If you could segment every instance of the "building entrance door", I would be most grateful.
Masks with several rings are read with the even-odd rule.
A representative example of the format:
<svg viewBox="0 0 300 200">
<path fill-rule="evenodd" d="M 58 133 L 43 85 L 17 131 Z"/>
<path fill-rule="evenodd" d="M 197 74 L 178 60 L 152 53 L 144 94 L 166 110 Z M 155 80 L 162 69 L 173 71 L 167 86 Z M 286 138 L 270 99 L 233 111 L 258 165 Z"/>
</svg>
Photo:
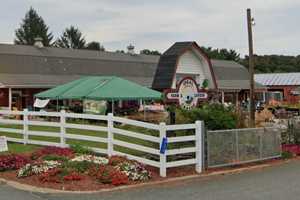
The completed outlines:
<svg viewBox="0 0 300 200">
<path fill-rule="evenodd" d="M 22 91 L 20 90 L 12 90 L 12 105 L 11 105 L 13 110 L 22 110 Z"/>
</svg>

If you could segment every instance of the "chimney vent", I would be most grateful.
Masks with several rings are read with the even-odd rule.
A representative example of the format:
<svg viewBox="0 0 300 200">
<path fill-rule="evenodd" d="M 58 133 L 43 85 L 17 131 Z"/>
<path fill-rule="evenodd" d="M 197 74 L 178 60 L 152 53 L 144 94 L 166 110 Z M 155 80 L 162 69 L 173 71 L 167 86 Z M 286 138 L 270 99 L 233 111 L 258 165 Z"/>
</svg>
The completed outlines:
<svg viewBox="0 0 300 200">
<path fill-rule="evenodd" d="M 35 40 L 34 45 L 35 47 L 39 48 L 43 48 L 44 47 L 43 43 L 43 39 L 40 37 L 38 37 L 33 40 Z"/>
</svg>

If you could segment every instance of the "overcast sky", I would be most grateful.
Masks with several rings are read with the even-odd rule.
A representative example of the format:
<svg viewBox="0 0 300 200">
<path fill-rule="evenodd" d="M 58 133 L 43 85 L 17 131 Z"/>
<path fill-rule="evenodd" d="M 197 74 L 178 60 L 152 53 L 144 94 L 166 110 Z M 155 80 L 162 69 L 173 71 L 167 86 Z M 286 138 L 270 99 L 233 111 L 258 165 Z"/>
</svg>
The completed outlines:
<svg viewBox="0 0 300 200">
<path fill-rule="evenodd" d="M 255 54 L 283 54 L 296 55 L 300 54 L 299 49 L 300 28 L 299 24 L 300 16 L 300 0 L 294 0 L 149 0 L 145 1 L 141 0 L 2 0 L 0 10 L 0 23 L 1 27 L 0 38 L 0 43 L 12 43 L 14 36 L 14 31 L 19 25 L 27 10 L 32 6 L 43 18 L 55 36 L 59 36 L 65 27 L 72 25 L 78 26 L 85 36 L 87 41 L 99 41 L 108 50 L 125 49 L 130 42 L 136 47 L 137 51 L 145 48 L 156 49 L 162 52 L 172 45 L 175 41 L 195 41 L 200 45 L 218 48 L 231 48 L 236 50 L 243 56 L 248 52 L 246 17 L 246 7 L 252 8 L 252 14 L 257 22 L 254 28 L 254 36 Z"/>
</svg>

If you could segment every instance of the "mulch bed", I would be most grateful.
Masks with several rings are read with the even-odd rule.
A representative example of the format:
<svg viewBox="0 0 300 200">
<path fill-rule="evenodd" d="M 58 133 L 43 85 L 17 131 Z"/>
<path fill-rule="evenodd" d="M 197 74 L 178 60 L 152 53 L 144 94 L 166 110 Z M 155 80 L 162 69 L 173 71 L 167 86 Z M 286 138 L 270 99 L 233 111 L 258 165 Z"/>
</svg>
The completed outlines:
<svg viewBox="0 0 300 200">
<path fill-rule="evenodd" d="M 117 187 L 109 184 L 103 184 L 99 182 L 91 177 L 86 175 L 83 180 L 79 181 L 71 181 L 60 183 L 46 182 L 42 182 L 39 180 L 39 176 L 31 176 L 23 178 L 17 178 L 16 171 L 8 171 L 0 173 L 0 178 L 3 178 L 7 180 L 15 181 L 24 184 L 26 184 L 42 188 L 47 188 L 59 190 L 76 191 L 94 191 L 102 189 L 114 188 Z M 168 178 L 180 177 L 190 175 L 197 174 L 194 169 L 194 166 L 188 166 L 186 167 L 173 168 L 168 170 Z M 129 185 L 135 185 L 148 182 L 153 182 L 161 180 L 166 180 L 167 178 L 163 178 L 159 176 L 159 169 L 151 167 L 146 167 L 151 173 L 152 177 L 149 181 L 143 182 L 129 181 Z"/>
<path fill-rule="evenodd" d="M 70 191 L 96 191 L 102 189 L 107 189 L 119 187 L 112 184 L 103 183 L 98 180 L 93 175 L 84 173 L 81 174 L 83 178 L 79 181 L 65 181 L 57 182 L 47 181 L 45 182 L 40 180 L 40 175 L 34 175 L 21 178 L 17 176 L 18 170 L 8 170 L 0 173 L 0 178 L 3 178 L 7 180 L 15 181 L 20 183 L 38 187 L 52 189 Z M 125 185 L 137 185 L 142 183 L 151 182 L 156 182 L 173 178 L 177 177 L 181 177 L 195 175 L 197 174 L 195 170 L 195 165 L 189 165 L 189 166 L 169 168 L 167 171 L 167 178 L 163 178 L 159 176 L 159 169 L 154 167 L 146 166 L 142 167 L 147 171 L 151 173 L 151 178 L 144 181 L 137 181 L 129 180 Z M 260 166 L 273 165 L 281 164 L 287 160 L 281 159 L 274 159 L 266 161 L 251 163 L 226 167 L 213 168 L 205 170 L 202 174 L 221 174 L 233 171 L 236 169 L 242 169 L 241 171 L 248 168 L 252 168 L 256 165 L 260 170 Z M 57 153 L 57 155 L 64 154 L 70 154 L 70 149 L 62 149 L 53 147 L 52 150 L 49 148 L 40 149 L 35 152 L 21 154 L 25 157 L 39 156 L 43 156 L 42 152 L 43 153 L 49 153 L 48 151 Z M 296 156 L 300 151 L 293 146 L 285 146 L 286 149 L 298 150 L 297 151 L 292 158 L 288 160 L 300 159 L 300 157 Z M 119 158 L 115 158 L 116 161 L 121 159 L 127 159 L 121 157 Z M 22 162 L 19 157 L 16 162 Z M 113 157 L 108 160 L 113 161 Z M 72 151 L 71 154 L 75 154 Z"/>
<path fill-rule="evenodd" d="M 1 172 L 0 177 L 5 179 L 15 181 L 24 184 L 26 184 L 42 188 L 47 188 L 59 190 L 72 191 L 96 191 L 102 189 L 106 189 L 118 187 L 108 184 L 103 184 L 99 182 L 91 177 L 86 175 L 83 180 L 79 181 L 70 181 L 61 183 L 57 183 L 47 182 L 44 183 L 40 181 L 38 176 L 33 176 L 22 178 L 16 178 L 16 171 L 8 171 L 6 172 Z M 152 177 L 148 182 L 154 182 L 171 178 L 188 176 L 197 174 L 194 166 L 186 166 L 184 167 L 180 167 L 172 168 L 168 169 L 168 178 L 163 178 L 159 176 L 159 169 L 152 167 L 147 167 L 148 170 L 151 171 Z M 230 171 L 234 169 L 249 168 L 255 166 L 270 164 L 274 165 L 278 164 L 283 163 L 283 159 L 275 159 L 263 162 L 245 164 L 231 167 L 226 167 L 210 169 L 206 170 L 203 174 L 210 174 L 216 172 L 222 172 L 226 173 L 226 171 Z M 144 182 L 138 182 L 130 181 L 128 185 L 136 185 Z M 293 159 L 299 159 L 298 157 Z"/>
</svg>

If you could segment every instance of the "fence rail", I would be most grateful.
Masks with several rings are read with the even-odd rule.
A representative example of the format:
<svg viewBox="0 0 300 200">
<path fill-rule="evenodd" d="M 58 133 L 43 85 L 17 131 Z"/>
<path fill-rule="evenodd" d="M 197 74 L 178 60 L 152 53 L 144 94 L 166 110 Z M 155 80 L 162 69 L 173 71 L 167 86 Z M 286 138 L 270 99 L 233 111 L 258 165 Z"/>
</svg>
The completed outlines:
<svg viewBox="0 0 300 200">
<path fill-rule="evenodd" d="M 165 123 L 155 124 L 138 121 L 114 116 L 111 113 L 106 116 L 99 115 L 67 113 L 65 111 L 57 112 L 29 112 L 28 110 L 20 111 L 4 111 L 0 110 L 0 115 L 5 116 L 18 116 L 19 120 L 15 119 L 0 119 L 0 135 L 6 133 L 8 141 L 26 144 L 66 147 L 70 145 L 69 140 L 73 140 L 95 142 L 100 145 L 90 147 L 96 152 L 106 154 L 109 156 L 116 155 L 126 156 L 130 159 L 133 159 L 145 164 L 159 168 L 161 177 L 166 177 L 167 168 L 196 164 L 196 172 L 202 172 L 202 141 L 203 123 L 198 120 L 195 124 L 167 125 Z M 194 142 L 194 146 L 184 147 L 173 145 L 172 149 L 167 148 L 165 152 L 161 152 L 161 148 L 165 139 L 171 144 L 185 142 Z M 158 133 L 151 135 L 134 130 L 127 130 L 115 124 L 120 124 L 124 125 L 128 125 L 144 129 L 148 131 L 155 131 Z M 176 136 L 168 137 L 166 133 L 185 130 L 193 131 L 194 135 L 184 136 Z M 70 119 L 77 119 L 102 121 L 102 124 L 95 125 L 70 122 Z M 188 153 L 195 153 L 194 158 L 187 158 L 179 160 L 174 160 L 168 158 L 179 154 L 186 154 Z M 144 141 L 144 143 L 135 143 L 135 139 Z M 154 155 L 156 159 L 147 157 L 148 154 Z M 83 133 L 78 134 L 77 130 L 88 131 Z M 130 151 L 123 151 L 119 147 L 132 150 Z M 123 141 L 122 137 L 132 138 Z M 38 130 L 32 130 L 34 127 L 38 127 Z M 56 118 L 51 122 L 50 117 Z M 50 137 L 45 140 L 40 138 Z M 42 117 L 41 121 L 36 117 Z M 154 145 L 146 145 L 145 143 L 150 144 Z M 135 152 L 143 152 L 138 154 Z M 46 127 L 46 130 L 41 127 Z M 12 125 L 15 127 L 8 127 Z"/>
<path fill-rule="evenodd" d="M 189 165 L 195 165 L 196 171 L 201 173 L 204 165 L 204 150 L 206 147 L 207 163 L 208 167 L 216 167 L 227 166 L 281 157 L 281 131 L 277 128 L 265 128 L 243 129 L 208 131 L 206 139 L 207 141 L 207 146 L 203 145 L 204 129 L 203 121 L 197 121 L 193 124 L 167 125 L 165 123 L 155 124 L 118 117 L 108 114 L 107 116 L 99 115 L 67 113 L 65 111 L 57 112 L 30 112 L 26 110 L 22 111 L 0 111 L 0 129 L 0 135 L 6 135 L 8 141 L 26 144 L 66 147 L 76 141 L 84 145 L 89 147 L 96 152 L 108 155 L 108 156 L 117 155 L 125 156 L 151 166 L 159 168 L 161 177 L 166 177 L 168 168 Z M 167 140 L 168 145 L 165 151 L 161 149 L 164 140 Z M 97 121 L 95 123 L 83 123 L 87 120 Z M 185 130 L 185 134 L 176 134 Z M 8 117 L 14 115 L 14 119 Z M 82 123 L 75 121 L 80 119 Z M 125 128 L 128 126 L 132 128 Z"/>
<path fill-rule="evenodd" d="M 259 128 L 237 129 L 229 130 L 207 131 L 207 159 L 208 167 L 212 168 L 216 167 L 229 166 L 246 163 L 260 161 L 264 160 L 269 159 L 277 158 L 281 156 L 281 133 L 280 129 L 271 127 L 267 127 L 263 128 Z"/>
</svg>

